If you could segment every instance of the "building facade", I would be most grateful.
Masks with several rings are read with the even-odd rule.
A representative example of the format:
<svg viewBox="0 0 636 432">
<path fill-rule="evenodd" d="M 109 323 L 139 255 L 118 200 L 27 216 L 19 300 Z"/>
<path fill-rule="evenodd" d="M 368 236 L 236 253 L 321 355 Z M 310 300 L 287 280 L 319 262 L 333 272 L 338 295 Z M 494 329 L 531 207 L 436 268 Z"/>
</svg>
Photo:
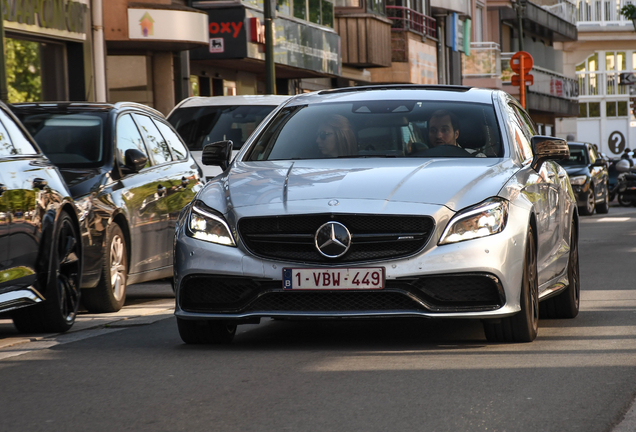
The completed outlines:
<svg viewBox="0 0 636 432">
<path fill-rule="evenodd" d="M 82 101 L 94 98 L 91 27 L 91 5 L 89 0 L 43 0 L 36 2 L 27 2 L 20 0 L 2 0 L 2 6 L 5 35 L 5 58 L 9 102 L 26 102 L 47 100 L 58 101 Z"/>
<path fill-rule="evenodd" d="M 636 119 L 629 109 L 630 86 L 620 84 L 620 74 L 636 71 L 636 32 L 631 20 L 626 19 L 620 15 L 620 8 L 628 1 L 622 0 L 610 3 L 597 0 L 579 0 L 577 4 L 577 24 L 579 36 L 577 42 L 563 43 L 564 67 L 570 73 L 575 74 L 578 80 L 580 94 L 578 119 L 563 119 L 560 123 L 558 131 L 561 136 L 572 135 L 578 140 L 585 141 L 598 145 L 599 149 L 610 157 L 622 154 L 625 148 L 636 149 Z"/>
</svg>

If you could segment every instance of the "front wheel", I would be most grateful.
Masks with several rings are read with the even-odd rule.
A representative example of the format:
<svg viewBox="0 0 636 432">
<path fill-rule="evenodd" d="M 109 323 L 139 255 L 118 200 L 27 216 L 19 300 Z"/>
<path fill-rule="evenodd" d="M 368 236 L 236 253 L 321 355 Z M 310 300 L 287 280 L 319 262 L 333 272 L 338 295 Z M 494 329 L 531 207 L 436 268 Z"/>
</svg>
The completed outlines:
<svg viewBox="0 0 636 432">
<path fill-rule="evenodd" d="M 606 182 L 605 185 L 605 190 L 604 197 L 602 202 L 596 205 L 596 210 L 597 214 L 607 214 L 609 211 L 609 201 L 610 203 L 609 194 L 609 188 Z"/>
<path fill-rule="evenodd" d="M 80 302 L 80 282 L 82 267 L 81 259 L 82 259 L 79 233 L 68 213 L 62 212 L 56 229 L 54 233 L 53 246 L 49 260 L 48 280 L 41 282 L 44 286 L 43 293 L 46 299 L 43 303 L 37 305 L 19 309 L 12 314 L 14 324 L 20 332 L 65 332 L 71 328 L 75 321 Z"/>
<path fill-rule="evenodd" d="M 188 320 L 177 318 L 178 330 L 181 338 L 187 344 L 227 344 L 231 343 L 235 335 L 237 327 L 236 325 L 220 321 L 206 320 Z"/>
<path fill-rule="evenodd" d="M 592 215 L 594 211 L 595 207 L 595 195 L 594 190 L 591 186 L 589 190 L 588 189 L 588 194 L 586 198 L 586 202 L 584 207 L 582 207 L 580 211 L 582 215 Z"/>
<path fill-rule="evenodd" d="M 117 312 L 123 307 L 126 296 L 127 272 L 128 268 L 126 240 L 120 226 L 116 224 L 111 224 L 108 229 L 107 239 L 104 250 L 104 261 L 102 269 L 102 273 L 97 287 L 83 290 L 83 304 L 90 313 Z"/>
<path fill-rule="evenodd" d="M 521 310 L 515 315 L 497 320 L 483 320 L 483 326 L 486 337 L 489 342 L 531 342 L 536 338 L 538 331 L 539 310 L 538 293 L 538 283 L 536 253 L 536 246 L 534 242 L 533 229 L 529 227 L 526 240 L 526 249 L 522 281 L 520 301 Z"/>
<path fill-rule="evenodd" d="M 627 199 L 624 194 L 620 193 L 619 192 L 617 199 L 620 206 L 625 207 L 629 207 L 633 205 L 633 201 L 631 199 Z"/>
</svg>

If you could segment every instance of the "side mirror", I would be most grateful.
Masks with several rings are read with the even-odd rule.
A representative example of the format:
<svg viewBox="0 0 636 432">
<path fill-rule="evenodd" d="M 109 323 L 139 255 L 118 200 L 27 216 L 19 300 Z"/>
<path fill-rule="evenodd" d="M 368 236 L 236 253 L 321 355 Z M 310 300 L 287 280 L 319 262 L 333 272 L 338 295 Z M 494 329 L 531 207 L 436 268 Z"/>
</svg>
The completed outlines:
<svg viewBox="0 0 636 432">
<path fill-rule="evenodd" d="M 143 169 L 146 164 L 148 160 L 147 156 L 143 153 L 137 149 L 128 149 L 125 153 L 125 167 L 131 171 L 136 173 Z"/>
<path fill-rule="evenodd" d="M 565 140 L 553 137 L 536 135 L 531 140 L 531 145 L 534 156 L 531 166 L 538 172 L 542 164 L 547 161 L 552 160 L 556 161 L 570 158 L 569 157 L 569 148 Z"/>
<path fill-rule="evenodd" d="M 231 160 L 233 143 L 231 140 L 225 140 L 212 143 L 204 146 L 202 153 L 202 163 L 205 165 L 220 166 L 223 171 L 225 171 L 229 165 Z"/>
<path fill-rule="evenodd" d="M 606 166 L 606 165 L 605 161 L 601 159 L 597 159 L 592 166 L 598 167 L 602 167 Z"/>
</svg>

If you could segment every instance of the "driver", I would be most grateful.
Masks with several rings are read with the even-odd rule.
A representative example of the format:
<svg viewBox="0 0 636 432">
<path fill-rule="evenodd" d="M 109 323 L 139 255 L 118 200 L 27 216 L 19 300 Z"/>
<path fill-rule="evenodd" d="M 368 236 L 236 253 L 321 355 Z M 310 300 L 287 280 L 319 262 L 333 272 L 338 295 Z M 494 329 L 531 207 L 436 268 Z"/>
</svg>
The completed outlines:
<svg viewBox="0 0 636 432">
<path fill-rule="evenodd" d="M 441 110 L 434 111 L 428 123 L 428 134 L 429 144 L 433 147 L 444 145 L 458 146 L 470 154 L 477 157 L 486 157 L 485 155 L 477 150 L 463 147 L 457 142 L 457 140 L 460 134 L 460 127 L 459 120 L 455 114 L 447 110 Z"/>
</svg>

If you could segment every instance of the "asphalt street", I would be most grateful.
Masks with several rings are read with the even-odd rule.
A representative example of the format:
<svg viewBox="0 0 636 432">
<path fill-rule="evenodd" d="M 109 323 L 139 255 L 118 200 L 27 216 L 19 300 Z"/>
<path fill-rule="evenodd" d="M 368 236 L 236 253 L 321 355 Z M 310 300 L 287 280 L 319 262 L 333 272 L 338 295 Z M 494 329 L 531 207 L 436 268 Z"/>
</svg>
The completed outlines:
<svg viewBox="0 0 636 432">
<path fill-rule="evenodd" d="M 115 431 L 408 431 L 636 431 L 636 410 L 632 408 L 636 386 L 636 208 L 612 207 L 609 214 L 582 218 L 580 241 L 582 300 L 580 316 L 573 320 L 541 320 L 538 339 L 530 344 L 487 344 L 480 322 L 471 320 L 429 320 L 296 322 L 270 321 L 240 327 L 232 345 L 211 347 L 183 345 L 172 314 L 173 298 L 168 283 L 154 283 L 131 286 L 126 308 L 115 314 L 94 315 L 83 313 L 71 331 L 63 335 L 19 335 L 8 320 L 0 320 L 0 431 Z"/>
</svg>

